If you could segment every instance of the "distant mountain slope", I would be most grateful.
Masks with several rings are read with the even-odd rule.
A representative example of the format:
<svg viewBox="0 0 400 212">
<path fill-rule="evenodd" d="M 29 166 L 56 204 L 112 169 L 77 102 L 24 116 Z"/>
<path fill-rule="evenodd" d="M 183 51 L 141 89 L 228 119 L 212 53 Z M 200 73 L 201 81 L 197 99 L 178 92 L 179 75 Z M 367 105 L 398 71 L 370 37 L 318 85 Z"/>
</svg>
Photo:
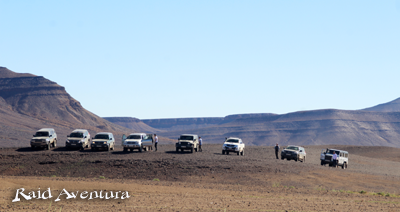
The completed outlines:
<svg viewBox="0 0 400 212">
<path fill-rule="evenodd" d="M 30 74 L 22 74 L 16 73 L 4 67 L 0 67 L 0 146 L 29 146 L 29 141 L 33 133 L 40 128 L 47 127 L 55 128 L 61 145 L 65 142 L 66 136 L 72 129 L 81 128 L 85 128 L 89 130 L 93 136 L 98 131 L 109 131 L 114 133 L 117 138 L 124 133 L 128 133 L 132 130 L 110 122 L 94 114 L 82 107 L 80 103 L 69 95 L 62 86 L 43 77 Z M 144 126 L 138 129 L 139 132 Z"/>
<path fill-rule="evenodd" d="M 126 128 L 134 130 L 136 132 L 155 133 L 161 132 L 163 130 L 156 129 L 144 123 L 139 119 L 130 117 L 102 117 L 106 120 L 115 124 L 117 124 Z"/>
<path fill-rule="evenodd" d="M 198 129 L 230 122 L 240 118 L 257 117 L 273 116 L 277 114 L 264 113 L 258 114 L 243 114 L 231 115 L 224 117 L 217 117 L 195 118 L 184 118 L 162 119 L 143 119 L 142 121 L 146 124 L 154 128 L 166 131 L 187 130 Z"/>
<path fill-rule="evenodd" d="M 198 129 L 172 131 L 160 133 L 162 135 L 172 139 L 183 133 L 193 133 L 198 134 L 203 137 L 205 142 L 216 143 L 222 143 L 225 137 L 233 136 L 242 138 L 247 144 L 254 145 L 273 145 L 277 143 L 284 145 L 290 144 L 305 145 L 337 144 L 354 145 L 374 145 L 400 147 L 400 112 L 386 113 L 362 111 L 349 111 L 328 109 L 324 110 L 304 111 L 280 115 L 275 115 L 235 119 L 235 121 Z"/>
<path fill-rule="evenodd" d="M 90 126 L 101 129 L 115 131 L 124 129 L 121 126 L 113 124 L 97 116 L 83 108 L 78 101 L 71 97 L 65 90 L 65 88 L 52 81 L 40 76 L 38 76 L 23 74 L 20 76 L 16 73 L 4 68 L 0 68 L 2 76 L 0 78 L 0 97 L 10 106 L 13 111 L 44 121 L 54 122 L 68 126 L 73 125 L 78 126 Z M 7 78 L 3 76 L 9 76 Z"/>
<path fill-rule="evenodd" d="M 374 106 L 369 108 L 364 109 L 362 110 L 369 111 L 386 112 L 400 112 L 400 98 L 399 98 L 392 101 L 385 103 Z"/>
</svg>

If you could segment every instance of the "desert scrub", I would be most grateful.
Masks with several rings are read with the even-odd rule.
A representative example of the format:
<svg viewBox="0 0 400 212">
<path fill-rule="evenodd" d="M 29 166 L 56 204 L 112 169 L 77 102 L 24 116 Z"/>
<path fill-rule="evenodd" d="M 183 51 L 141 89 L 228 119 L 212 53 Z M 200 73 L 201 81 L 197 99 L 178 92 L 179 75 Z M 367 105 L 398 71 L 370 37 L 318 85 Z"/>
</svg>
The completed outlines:
<svg viewBox="0 0 400 212">
<path fill-rule="evenodd" d="M 161 181 L 157 178 L 154 178 L 153 181 L 159 181 L 157 182 Z"/>
<path fill-rule="evenodd" d="M 99 179 L 107 179 L 103 176 L 99 176 Z"/>
<path fill-rule="evenodd" d="M 362 190 L 358 193 L 362 194 L 366 194 L 367 192 L 363 190 Z"/>
<path fill-rule="evenodd" d="M 277 183 L 273 183 L 272 187 L 280 187 L 280 183 L 279 182 Z"/>
</svg>

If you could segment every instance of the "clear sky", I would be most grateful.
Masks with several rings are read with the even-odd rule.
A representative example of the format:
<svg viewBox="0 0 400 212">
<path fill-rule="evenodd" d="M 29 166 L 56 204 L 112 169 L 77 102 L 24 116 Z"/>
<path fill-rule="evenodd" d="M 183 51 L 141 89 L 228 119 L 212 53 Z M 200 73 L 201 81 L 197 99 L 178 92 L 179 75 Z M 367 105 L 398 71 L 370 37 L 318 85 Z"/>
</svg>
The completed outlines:
<svg viewBox="0 0 400 212">
<path fill-rule="evenodd" d="M 362 0 L 358 1 L 338 0 L 333 1 L 265 0 L 238 1 L 232 0 L 142 1 L 126 0 L 111 1 L 35 0 L 0 0 L 0 65 L 16 72 L 29 73 L 43 76 L 61 85 L 87 109 L 100 116 L 125 116 L 142 118 L 217 117 L 242 113 L 286 113 L 295 111 L 331 108 L 342 109 L 359 109 L 390 101 L 400 97 L 400 0 Z"/>
</svg>

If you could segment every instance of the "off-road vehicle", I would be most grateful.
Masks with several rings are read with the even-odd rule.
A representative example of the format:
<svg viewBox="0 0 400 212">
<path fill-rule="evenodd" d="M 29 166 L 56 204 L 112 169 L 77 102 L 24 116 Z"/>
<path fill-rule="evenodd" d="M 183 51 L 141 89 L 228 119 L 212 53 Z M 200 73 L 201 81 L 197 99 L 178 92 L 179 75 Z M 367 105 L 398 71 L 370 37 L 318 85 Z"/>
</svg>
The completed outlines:
<svg viewBox="0 0 400 212">
<path fill-rule="evenodd" d="M 343 168 L 341 169 L 346 169 L 348 166 L 349 161 L 348 159 L 349 155 L 347 151 L 332 149 L 322 149 L 320 157 L 321 163 L 321 165 L 324 165 L 329 164 L 329 166 L 333 166 L 336 168 L 337 166 L 341 166 Z M 335 166 L 332 158 L 335 151 L 338 157 L 336 165 Z"/>
<path fill-rule="evenodd" d="M 139 152 L 152 150 L 153 144 L 153 136 L 152 134 L 138 133 L 132 133 L 126 138 L 122 140 L 123 144 L 122 144 L 124 153 L 125 152 L 129 150 L 132 151 L 135 149 L 137 149 L 140 151 Z"/>
<path fill-rule="evenodd" d="M 298 161 L 305 162 L 306 158 L 306 152 L 304 148 L 305 147 L 297 146 L 290 145 L 283 150 L 282 149 L 281 155 L 281 159 L 284 160 L 285 158 L 290 161 L 290 160 L 294 159 L 292 160 Z"/>
<path fill-rule="evenodd" d="M 198 151 L 199 142 L 198 135 L 190 134 L 183 134 L 178 138 L 178 142 L 176 144 L 176 152 L 179 152 L 179 150 L 183 152 L 185 150 L 190 150 L 191 153 L 193 153 L 193 151 Z"/>
<path fill-rule="evenodd" d="M 243 142 L 240 138 L 230 137 L 228 138 L 226 138 L 222 148 L 222 154 L 227 154 L 227 155 L 231 152 L 237 153 L 237 155 L 244 155 L 245 144 Z"/>
<path fill-rule="evenodd" d="M 52 128 L 45 128 L 38 130 L 33 137 L 30 142 L 32 150 L 33 149 L 38 147 L 40 148 L 44 148 L 48 150 L 52 147 L 56 147 L 57 143 L 57 135 L 54 129 Z"/>
<path fill-rule="evenodd" d="M 115 146 L 115 140 L 113 134 L 108 132 L 99 132 L 101 133 L 97 133 L 93 139 L 92 137 L 91 150 L 93 150 L 106 149 L 107 151 L 114 150 Z"/>
<path fill-rule="evenodd" d="M 67 136 L 66 145 L 65 143 L 66 148 L 78 148 L 82 150 L 85 148 L 88 148 L 90 144 L 90 133 L 85 129 L 77 129 L 73 131 L 72 132 L 69 136 L 68 134 Z"/>
</svg>

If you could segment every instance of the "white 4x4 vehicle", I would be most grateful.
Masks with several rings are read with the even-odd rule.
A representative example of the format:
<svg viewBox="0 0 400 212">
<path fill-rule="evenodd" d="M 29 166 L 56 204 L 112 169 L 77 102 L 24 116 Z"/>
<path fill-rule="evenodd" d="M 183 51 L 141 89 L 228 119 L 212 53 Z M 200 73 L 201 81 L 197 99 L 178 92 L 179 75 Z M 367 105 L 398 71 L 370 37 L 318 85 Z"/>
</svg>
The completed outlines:
<svg viewBox="0 0 400 212">
<path fill-rule="evenodd" d="M 129 148 L 131 152 L 132 151 L 135 149 L 138 149 L 140 153 L 142 150 L 147 151 L 152 150 L 153 143 L 153 139 L 152 134 L 138 133 L 131 133 L 127 138 L 123 138 L 123 144 L 122 144 L 124 153 L 125 152 L 128 151 Z"/>
<path fill-rule="evenodd" d="M 37 131 L 31 140 L 31 145 L 32 149 L 36 148 L 37 147 L 43 147 L 47 149 L 48 150 L 52 147 L 56 147 L 57 141 L 57 135 L 54 129 L 52 128 L 44 128 Z"/>
<path fill-rule="evenodd" d="M 228 137 L 225 141 L 222 148 L 222 154 L 227 154 L 227 156 L 230 152 L 234 152 L 238 154 L 236 155 L 242 155 L 243 157 L 244 153 L 245 145 L 240 138 Z"/>
<path fill-rule="evenodd" d="M 93 139 L 92 137 L 91 149 L 92 151 L 102 149 L 106 149 L 107 151 L 114 150 L 115 146 L 115 140 L 113 134 L 108 132 L 99 132 L 101 133 L 97 133 Z"/>
<path fill-rule="evenodd" d="M 321 165 L 329 164 L 329 166 L 333 166 L 336 168 L 337 166 L 341 166 L 343 168 L 341 169 L 346 169 L 348 166 L 349 161 L 348 159 L 349 155 L 347 151 L 332 149 L 325 149 L 327 150 L 322 149 L 320 157 L 321 163 Z M 332 158 L 335 151 L 337 155 L 337 162 L 335 165 Z"/>
<path fill-rule="evenodd" d="M 71 134 L 67 136 L 66 144 L 66 148 L 78 148 L 82 150 L 84 150 L 84 148 L 88 148 L 90 144 L 90 133 L 85 129 L 75 129 Z"/>
</svg>

